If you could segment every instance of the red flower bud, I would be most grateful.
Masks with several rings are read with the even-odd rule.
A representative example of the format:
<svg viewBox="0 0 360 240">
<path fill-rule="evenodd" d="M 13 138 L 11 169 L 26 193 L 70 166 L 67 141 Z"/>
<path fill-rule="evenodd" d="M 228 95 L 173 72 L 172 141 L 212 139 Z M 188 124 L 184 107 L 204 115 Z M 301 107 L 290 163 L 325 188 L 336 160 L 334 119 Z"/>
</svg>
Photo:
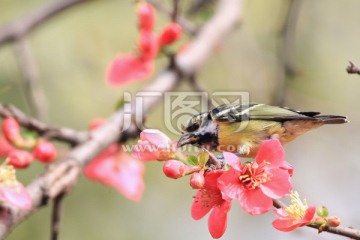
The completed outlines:
<svg viewBox="0 0 360 240">
<path fill-rule="evenodd" d="M 2 123 L 2 130 L 5 137 L 10 143 L 14 143 L 20 140 L 21 138 L 20 131 L 20 127 L 16 119 L 11 117 L 8 117 L 4 119 Z"/>
<path fill-rule="evenodd" d="M 19 150 L 17 149 L 9 152 L 8 156 L 7 156 L 9 160 L 9 164 L 15 167 L 16 168 L 24 168 L 28 167 L 31 162 L 33 161 L 33 156 L 28 152 L 23 150 Z"/>
<path fill-rule="evenodd" d="M 155 58 L 158 52 L 158 43 L 156 39 L 156 37 L 154 33 L 149 31 L 141 31 L 140 33 L 139 42 L 139 46 L 140 56 L 144 61 L 151 60 Z"/>
<path fill-rule="evenodd" d="M 185 175 L 187 166 L 183 163 L 177 160 L 167 160 L 163 166 L 163 171 L 166 176 L 170 178 L 176 179 L 184 176 Z"/>
<path fill-rule="evenodd" d="M 44 140 L 42 140 L 38 142 L 32 152 L 33 156 L 41 162 L 44 163 L 49 163 L 53 161 L 55 159 L 56 155 L 56 149 L 53 144 Z"/>
<path fill-rule="evenodd" d="M 196 172 L 192 174 L 190 180 L 190 186 L 194 189 L 199 189 L 203 187 L 205 182 L 204 176 L 203 173 L 200 172 Z"/>
<path fill-rule="evenodd" d="M 333 227 L 338 227 L 341 223 L 340 218 L 337 216 L 333 216 L 329 217 L 327 221 L 328 225 L 328 226 Z"/>
<path fill-rule="evenodd" d="M 156 14 L 154 8 L 148 3 L 144 2 L 139 4 L 137 9 L 137 13 L 139 21 L 139 29 L 141 30 L 152 31 L 154 26 Z"/>
<path fill-rule="evenodd" d="M 172 22 L 173 23 L 169 23 L 163 30 L 159 38 L 159 45 L 161 46 L 165 46 L 171 44 L 180 38 L 182 34 L 182 28 L 179 24 Z"/>
<path fill-rule="evenodd" d="M 0 135 L 0 158 L 6 158 L 10 151 L 13 151 L 11 150 L 17 149 L 7 141 L 5 137 Z"/>
</svg>

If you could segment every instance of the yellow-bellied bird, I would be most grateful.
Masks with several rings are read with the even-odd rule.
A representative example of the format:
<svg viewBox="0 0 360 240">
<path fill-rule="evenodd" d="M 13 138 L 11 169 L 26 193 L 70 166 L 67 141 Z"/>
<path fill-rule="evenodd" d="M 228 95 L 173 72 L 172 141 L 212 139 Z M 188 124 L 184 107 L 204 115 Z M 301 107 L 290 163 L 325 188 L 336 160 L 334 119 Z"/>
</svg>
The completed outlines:
<svg viewBox="0 0 360 240">
<path fill-rule="evenodd" d="M 325 124 L 339 124 L 349 122 L 345 116 L 331 115 L 319 115 L 319 112 L 305 112 L 297 111 L 287 108 L 277 107 L 263 104 L 252 103 L 240 105 L 222 105 L 213 109 L 208 112 L 200 113 L 193 116 L 183 128 L 183 134 L 178 143 L 178 147 L 189 144 L 221 152 L 226 151 L 238 153 L 245 157 L 254 157 L 258 150 L 260 143 L 264 140 L 274 138 L 278 138 L 282 144 L 292 141 L 297 137 L 312 129 L 317 128 Z"/>
</svg>

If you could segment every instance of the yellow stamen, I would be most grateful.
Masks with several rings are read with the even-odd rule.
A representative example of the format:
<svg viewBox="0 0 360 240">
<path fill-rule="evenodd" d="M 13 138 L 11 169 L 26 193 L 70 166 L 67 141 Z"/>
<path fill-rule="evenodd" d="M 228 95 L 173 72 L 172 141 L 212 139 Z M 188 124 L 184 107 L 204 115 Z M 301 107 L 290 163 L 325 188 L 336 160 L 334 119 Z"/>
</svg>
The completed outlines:
<svg viewBox="0 0 360 240">
<path fill-rule="evenodd" d="M 10 159 L 6 159 L 0 166 L 0 184 L 4 186 L 9 187 L 18 185 L 18 182 L 15 175 L 16 171 L 13 166 L 8 164 L 9 160 Z"/>
<path fill-rule="evenodd" d="M 290 198 L 291 200 L 291 205 L 284 210 L 294 219 L 299 220 L 305 215 L 305 214 L 308 207 L 306 200 L 307 199 L 301 200 L 299 195 L 297 191 L 293 191 L 295 192 L 291 192 Z"/>
</svg>

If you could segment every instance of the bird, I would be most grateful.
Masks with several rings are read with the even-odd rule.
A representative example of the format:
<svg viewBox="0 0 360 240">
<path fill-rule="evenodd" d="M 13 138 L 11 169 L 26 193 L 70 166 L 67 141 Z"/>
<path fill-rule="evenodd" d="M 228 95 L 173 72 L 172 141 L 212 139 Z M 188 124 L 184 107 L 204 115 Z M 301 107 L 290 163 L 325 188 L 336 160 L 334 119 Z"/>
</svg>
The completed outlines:
<svg viewBox="0 0 360 240">
<path fill-rule="evenodd" d="M 185 125 L 182 126 L 182 135 L 177 144 L 179 148 L 185 145 L 190 144 L 208 150 L 213 150 L 219 152 L 233 152 L 240 156 L 252 158 L 255 157 L 261 143 L 266 140 L 276 138 L 283 144 L 290 142 L 299 136 L 311 130 L 327 124 L 341 124 L 349 122 L 347 117 L 338 115 L 320 115 L 320 112 L 304 112 L 295 110 L 285 107 L 280 107 L 256 103 L 249 103 L 247 104 L 228 104 L 221 105 L 207 112 L 202 112 L 192 116 Z"/>
</svg>

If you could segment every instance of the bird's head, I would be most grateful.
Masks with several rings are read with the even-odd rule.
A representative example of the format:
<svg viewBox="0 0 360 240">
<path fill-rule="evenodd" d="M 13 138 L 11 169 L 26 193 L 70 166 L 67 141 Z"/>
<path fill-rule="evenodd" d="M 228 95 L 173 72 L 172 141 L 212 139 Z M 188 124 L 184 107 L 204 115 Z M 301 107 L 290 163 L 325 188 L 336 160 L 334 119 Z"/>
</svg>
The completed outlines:
<svg viewBox="0 0 360 240">
<path fill-rule="evenodd" d="M 205 112 L 206 113 L 201 113 L 197 114 L 190 118 L 186 124 L 182 128 L 182 132 L 183 134 L 179 140 L 177 146 L 180 147 L 185 145 L 190 144 L 197 146 L 201 146 L 207 144 L 214 145 L 214 141 L 217 140 L 217 125 L 213 122 L 209 113 Z"/>
</svg>

